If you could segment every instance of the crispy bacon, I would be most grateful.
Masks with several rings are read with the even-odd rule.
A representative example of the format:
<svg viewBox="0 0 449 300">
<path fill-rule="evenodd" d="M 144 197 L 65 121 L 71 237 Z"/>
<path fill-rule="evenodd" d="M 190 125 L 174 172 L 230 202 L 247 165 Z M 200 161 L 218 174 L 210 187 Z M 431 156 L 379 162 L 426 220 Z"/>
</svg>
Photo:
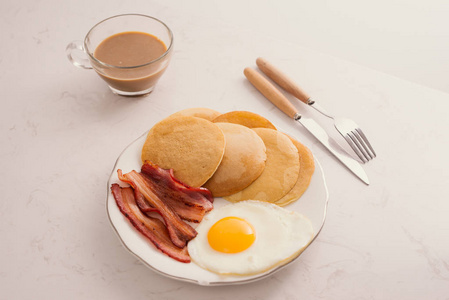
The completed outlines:
<svg viewBox="0 0 449 300">
<path fill-rule="evenodd" d="M 134 170 L 124 175 L 119 168 L 118 173 L 119 179 L 131 185 L 134 189 L 139 191 L 145 198 L 148 202 L 163 218 L 170 237 L 174 245 L 180 248 L 184 248 L 188 241 L 195 237 L 197 233 L 195 229 L 181 219 L 173 210 L 173 209 L 154 193 L 153 189 L 143 175 L 138 173 Z"/>
<path fill-rule="evenodd" d="M 130 222 L 134 227 L 152 242 L 157 249 L 180 262 L 189 263 L 190 259 L 186 247 L 180 248 L 174 245 L 172 242 L 167 229 L 161 220 L 143 215 L 137 206 L 137 205 L 133 189 L 130 187 L 123 188 L 116 184 L 112 184 L 111 189 L 112 193 L 121 212 Z"/>
<path fill-rule="evenodd" d="M 201 221 L 205 214 L 205 209 L 201 206 L 189 206 L 182 202 L 176 200 L 169 197 L 163 197 L 157 192 L 159 188 L 155 187 L 154 191 L 160 198 L 174 210 L 176 214 L 178 214 L 181 219 L 192 222 L 197 223 Z M 159 212 L 153 207 L 152 207 L 140 192 L 136 191 L 136 201 L 141 211 L 146 213 Z M 148 179 L 149 178 L 145 178 L 150 186 L 155 184 Z"/>
<path fill-rule="evenodd" d="M 185 203 L 190 206 L 199 205 L 204 207 L 207 212 L 212 210 L 214 199 L 211 192 L 207 189 L 202 187 L 195 188 L 187 185 L 175 178 L 172 169 L 169 170 L 163 169 L 149 161 L 146 161 L 141 168 L 142 173 L 148 176 L 148 178 L 158 185 L 161 189 L 162 194 L 169 197 Z"/>
<path fill-rule="evenodd" d="M 135 190 L 134 191 L 136 202 L 138 206 L 142 212 L 147 213 L 155 212 L 159 213 L 157 209 L 151 206 L 145 199 L 145 198 L 142 193 L 139 192 L 141 191 Z"/>
<path fill-rule="evenodd" d="M 165 201 L 182 219 L 197 223 L 201 221 L 205 213 L 209 211 L 213 208 L 213 198 L 211 192 L 204 188 L 193 188 L 186 185 L 176 179 L 173 175 L 173 171 L 163 169 L 147 161 L 142 167 L 142 173 L 155 194 Z"/>
</svg>

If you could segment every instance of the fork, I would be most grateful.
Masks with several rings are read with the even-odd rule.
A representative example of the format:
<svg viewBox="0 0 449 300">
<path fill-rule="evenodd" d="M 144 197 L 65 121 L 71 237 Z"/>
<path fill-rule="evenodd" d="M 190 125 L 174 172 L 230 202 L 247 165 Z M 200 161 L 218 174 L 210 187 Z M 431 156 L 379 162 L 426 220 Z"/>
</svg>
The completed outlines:
<svg viewBox="0 0 449 300">
<path fill-rule="evenodd" d="M 305 91 L 279 70 L 265 59 L 261 58 L 257 58 L 256 63 L 260 70 L 280 86 L 298 99 L 316 110 L 325 116 L 334 120 L 334 126 L 347 142 L 363 163 L 370 161 L 376 157 L 376 153 L 363 132 L 355 122 L 349 119 L 335 117 L 330 114 L 315 102 Z"/>
</svg>

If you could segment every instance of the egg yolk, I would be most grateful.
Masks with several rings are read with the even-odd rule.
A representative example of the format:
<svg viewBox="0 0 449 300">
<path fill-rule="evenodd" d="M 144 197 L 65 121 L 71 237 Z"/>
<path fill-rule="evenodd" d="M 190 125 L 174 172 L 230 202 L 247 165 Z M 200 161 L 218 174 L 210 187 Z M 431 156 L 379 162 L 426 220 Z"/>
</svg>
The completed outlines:
<svg viewBox="0 0 449 300">
<path fill-rule="evenodd" d="M 237 253 L 243 251 L 251 246 L 255 240 L 255 231 L 251 224 L 242 218 L 232 217 L 226 217 L 218 221 L 209 229 L 208 238 L 209 245 L 215 250 L 224 253 Z"/>
</svg>

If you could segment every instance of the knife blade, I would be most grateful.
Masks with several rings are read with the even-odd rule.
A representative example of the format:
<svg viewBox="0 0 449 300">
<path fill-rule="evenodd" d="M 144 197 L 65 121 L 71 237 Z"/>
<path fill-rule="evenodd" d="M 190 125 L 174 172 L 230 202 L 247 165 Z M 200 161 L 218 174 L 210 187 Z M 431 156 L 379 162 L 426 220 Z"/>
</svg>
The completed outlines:
<svg viewBox="0 0 449 300">
<path fill-rule="evenodd" d="M 249 81 L 272 103 L 289 117 L 298 122 L 308 131 L 333 155 L 345 166 L 362 181 L 369 186 L 369 180 L 367 175 L 359 163 L 351 157 L 340 154 L 330 145 L 329 140 L 330 139 L 328 135 L 322 127 L 312 119 L 302 116 L 296 107 L 294 107 L 291 103 L 274 85 L 263 76 L 255 70 L 251 68 L 244 68 L 244 74 Z"/>
</svg>

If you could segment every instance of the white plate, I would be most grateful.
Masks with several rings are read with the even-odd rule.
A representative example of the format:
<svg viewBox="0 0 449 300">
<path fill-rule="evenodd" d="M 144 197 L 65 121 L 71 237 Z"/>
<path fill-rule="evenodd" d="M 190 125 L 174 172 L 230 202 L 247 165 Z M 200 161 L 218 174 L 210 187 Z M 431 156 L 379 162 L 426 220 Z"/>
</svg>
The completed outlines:
<svg viewBox="0 0 449 300">
<path fill-rule="evenodd" d="M 117 170 L 120 169 L 125 173 L 133 170 L 140 171 L 141 165 L 141 150 L 145 141 L 147 133 L 146 133 L 133 142 L 121 153 L 116 162 L 108 183 L 107 212 L 111 223 L 123 244 L 130 252 L 136 256 L 149 267 L 155 271 L 165 276 L 175 279 L 203 285 L 216 285 L 239 284 L 246 283 L 261 279 L 270 275 L 295 261 L 300 255 L 288 263 L 277 267 L 264 273 L 248 276 L 238 276 L 220 275 L 210 272 L 199 267 L 193 262 L 187 264 L 179 262 L 161 253 L 144 237 L 132 226 L 119 210 L 110 189 L 111 183 L 118 183 L 123 186 L 117 176 Z M 314 230 L 313 241 L 320 232 L 325 220 L 328 198 L 328 193 L 323 172 L 318 161 L 315 159 L 316 168 L 309 187 L 302 197 L 297 201 L 285 207 L 288 209 L 300 212 L 309 218 L 312 223 Z M 214 207 L 217 208 L 229 202 L 221 198 L 215 198 Z"/>
</svg>

